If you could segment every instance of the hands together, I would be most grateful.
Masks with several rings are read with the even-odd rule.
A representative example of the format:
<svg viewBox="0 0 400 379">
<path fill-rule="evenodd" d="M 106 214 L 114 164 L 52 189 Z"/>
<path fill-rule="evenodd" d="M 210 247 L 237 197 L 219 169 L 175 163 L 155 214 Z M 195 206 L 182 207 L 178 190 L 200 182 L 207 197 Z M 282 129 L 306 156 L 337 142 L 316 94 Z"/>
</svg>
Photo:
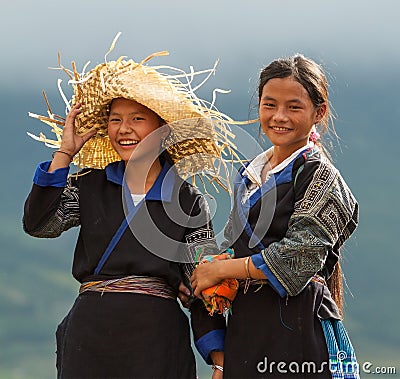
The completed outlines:
<svg viewBox="0 0 400 379">
<path fill-rule="evenodd" d="M 223 260 L 217 260 L 212 262 L 206 262 L 198 265 L 194 271 L 190 279 L 191 285 L 194 291 L 194 295 L 201 298 L 201 291 L 202 291 L 219 283 L 225 278 L 222 272 Z"/>
</svg>

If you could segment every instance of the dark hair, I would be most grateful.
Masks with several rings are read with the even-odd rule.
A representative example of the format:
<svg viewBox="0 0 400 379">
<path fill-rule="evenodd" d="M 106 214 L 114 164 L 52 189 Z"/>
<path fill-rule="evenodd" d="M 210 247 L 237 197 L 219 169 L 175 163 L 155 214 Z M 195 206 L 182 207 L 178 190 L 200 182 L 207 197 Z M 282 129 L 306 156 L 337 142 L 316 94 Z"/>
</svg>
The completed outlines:
<svg viewBox="0 0 400 379">
<path fill-rule="evenodd" d="M 301 53 L 288 58 L 281 58 L 272 62 L 262 70 L 259 77 L 258 94 L 259 99 L 261 99 L 263 89 L 265 85 L 270 79 L 291 77 L 303 86 L 306 90 L 313 104 L 317 108 L 323 104 L 326 104 L 326 112 L 320 123 L 321 126 L 320 135 L 329 130 L 331 125 L 332 132 L 336 135 L 333 124 L 333 117 L 328 97 L 328 83 L 324 72 L 320 65 L 310 59 L 305 57 Z M 341 269 L 340 261 L 338 261 L 335 266 L 332 274 L 328 280 L 328 286 L 341 314 L 343 314 L 343 277 Z M 320 142 L 318 142 L 325 154 L 329 157 L 329 155 Z"/>
<path fill-rule="evenodd" d="M 327 109 L 325 114 L 320 123 L 322 127 L 320 131 L 321 134 L 329 129 L 330 122 L 333 130 L 333 117 L 330 108 L 328 96 L 328 83 L 324 72 L 320 65 L 308 58 L 307 58 L 300 54 L 297 54 L 291 57 L 278 59 L 272 62 L 262 70 L 259 77 L 258 94 L 259 99 L 261 98 L 262 92 L 265 85 L 270 79 L 291 77 L 302 85 L 308 93 L 313 104 L 317 108 L 323 104 L 326 104 Z"/>
</svg>

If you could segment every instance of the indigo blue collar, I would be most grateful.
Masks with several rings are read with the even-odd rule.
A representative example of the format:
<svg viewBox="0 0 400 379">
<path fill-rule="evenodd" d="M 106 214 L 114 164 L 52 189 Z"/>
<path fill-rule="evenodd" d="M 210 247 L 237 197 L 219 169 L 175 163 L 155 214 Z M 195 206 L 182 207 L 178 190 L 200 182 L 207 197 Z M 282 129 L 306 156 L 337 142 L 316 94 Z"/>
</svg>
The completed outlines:
<svg viewBox="0 0 400 379">
<path fill-rule="evenodd" d="M 106 174 L 107 180 L 122 186 L 125 170 L 125 162 L 123 161 L 117 161 L 119 162 L 114 162 L 106 166 L 105 170 Z"/>
<path fill-rule="evenodd" d="M 158 200 L 170 202 L 172 198 L 173 190 L 176 178 L 176 174 L 169 163 L 165 162 L 162 169 L 153 185 L 147 193 L 145 197 L 146 200 Z M 107 179 L 108 180 L 114 183 L 122 186 L 124 178 L 125 170 L 125 161 L 118 161 L 110 164 L 105 168 Z"/>
</svg>

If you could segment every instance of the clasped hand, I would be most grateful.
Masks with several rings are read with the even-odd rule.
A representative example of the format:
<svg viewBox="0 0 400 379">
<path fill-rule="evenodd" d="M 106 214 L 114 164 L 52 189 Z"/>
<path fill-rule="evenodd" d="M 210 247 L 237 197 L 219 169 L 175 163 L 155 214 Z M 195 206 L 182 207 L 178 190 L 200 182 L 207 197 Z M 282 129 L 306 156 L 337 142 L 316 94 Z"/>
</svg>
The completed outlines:
<svg viewBox="0 0 400 379">
<path fill-rule="evenodd" d="M 201 298 L 201 293 L 202 291 L 219 283 L 224 279 L 223 270 L 222 271 L 224 260 L 216 260 L 211 262 L 205 262 L 198 265 L 194 271 L 190 279 L 191 285 L 194 291 L 194 295 Z"/>
</svg>

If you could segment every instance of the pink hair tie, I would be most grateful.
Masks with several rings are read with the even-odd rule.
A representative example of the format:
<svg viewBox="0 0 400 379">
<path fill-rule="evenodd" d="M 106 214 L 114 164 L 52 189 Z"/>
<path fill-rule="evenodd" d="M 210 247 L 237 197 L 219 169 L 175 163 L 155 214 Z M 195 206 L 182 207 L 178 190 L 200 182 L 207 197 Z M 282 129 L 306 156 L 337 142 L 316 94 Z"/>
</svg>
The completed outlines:
<svg viewBox="0 0 400 379">
<path fill-rule="evenodd" d="M 317 141 L 320 139 L 320 135 L 317 131 L 315 125 L 313 125 L 309 138 L 310 141 L 315 143 Z"/>
</svg>

